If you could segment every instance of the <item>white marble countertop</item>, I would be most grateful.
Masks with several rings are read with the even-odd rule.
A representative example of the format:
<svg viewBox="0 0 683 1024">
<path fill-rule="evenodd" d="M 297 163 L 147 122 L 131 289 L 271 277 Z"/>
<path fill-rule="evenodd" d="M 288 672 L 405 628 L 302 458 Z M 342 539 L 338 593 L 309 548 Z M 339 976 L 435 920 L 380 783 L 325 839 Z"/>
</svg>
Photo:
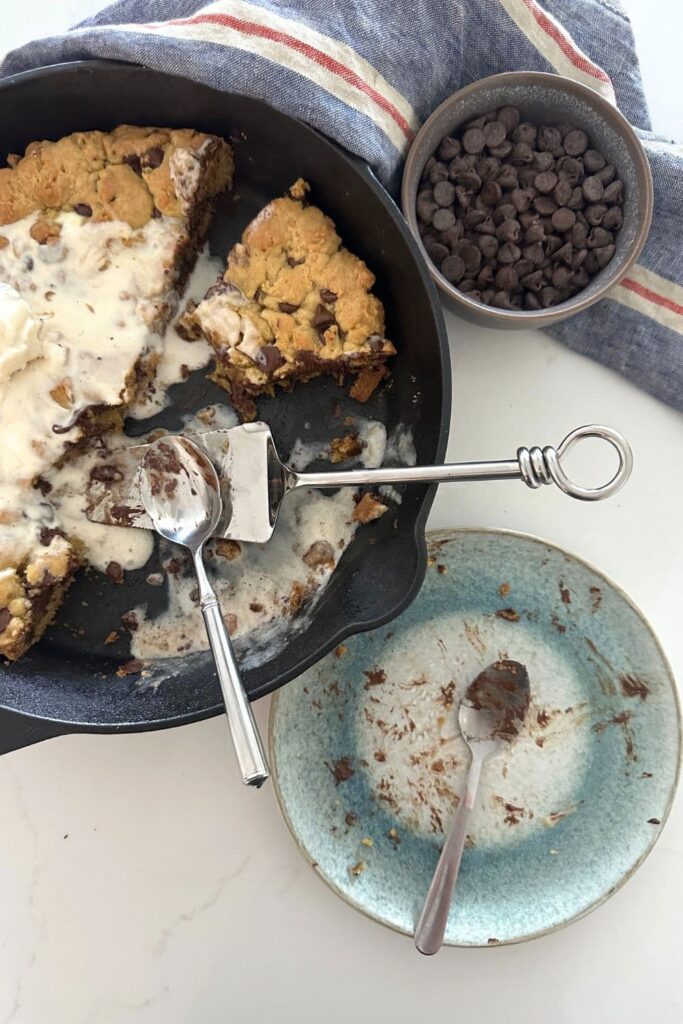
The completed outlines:
<svg viewBox="0 0 683 1024">
<path fill-rule="evenodd" d="M 679 799 L 655 852 L 620 893 L 591 916 L 533 944 L 489 950 L 447 950 L 430 961 L 417 956 L 410 942 L 353 912 L 323 885 L 300 856 L 277 810 L 272 787 L 256 794 L 238 785 L 222 718 L 179 729 L 139 735 L 63 737 L 0 759 L 0 1024 L 218 1024 L 228 1020 L 340 1024 L 355 1018 L 396 1024 L 449 1017 L 493 1024 L 505 1019 L 526 1024 L 641 1024 L 678 1024 L 683 1018 L 681 898 L 683 894 L 683 802 Z M 617 425 L 631 439 L 637 460 L 632 482 L 618 498 L 594 507 L 572 503 L 549 488 L 537 494 L 503 484 L 459 485 L 457 493 L 443 487 L 429 524 L 502 526 L 541 535 L 594 562 L 628 591 L 650 619 L 679 675 L 683 677 L 680 583 L 683 482 L 680 472 L 662 478 L 664 464 L 681 467 L 683 417 L 604 369 L 538 333 L 505 335 L 473 328 L 448 317 L 455 383 L 450 458 L 508 457 L 511 443 L 555 443 L 574 425 L 595 420 Z M 683 140 L 682 75 L 679 48 L 683 16 L 674 0 L 630 0 L 656 129 Z M 1 46 L 7 49 L 36 36 L 59 30 L 102 5 L 96 0 L 36 0 L 30 5 L 4 3 Z M 269 701 L 256 706 L 265 730 Z"/>
</svg>

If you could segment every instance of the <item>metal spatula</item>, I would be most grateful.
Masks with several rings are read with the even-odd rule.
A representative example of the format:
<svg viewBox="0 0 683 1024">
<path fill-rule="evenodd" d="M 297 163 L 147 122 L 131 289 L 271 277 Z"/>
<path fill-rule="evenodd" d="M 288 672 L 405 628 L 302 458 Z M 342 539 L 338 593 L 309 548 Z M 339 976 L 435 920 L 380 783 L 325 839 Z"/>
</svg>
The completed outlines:
<svg viewBox="0 0 683 1024">
<path fill-rule="evenodd" d="M 626 440 L 613 428 L 595 425 L 582 426 L 571 432 L 556 449 L 552 446 L 517 449 L 516 458 L 508 460 L 394 468 L 339 470 L 300 474 L 280 460 L 268 424 L 256 422 L 232 428 L 187 435 L 205 450 L 217 470 L 223 492 L 224 514 L 213 536 L 241 541 L 263 543 L 271 538 L 282 501 L 289 492 L 303 488 L 359 487 L 369 485 L 512 479 L 520 479 L 532 489 L 553 482 L 568 495 L 581 500 L 601 500 L 614 494 L 628 481 L 632 468 L 632 452 Z M 147 444 L 114 451 L 106 463 L 97 467 L 90 485 L 86 513 L 90 520 L 113 525 L 153 528 L 140 497 L 139 472 Z M 613 477 L 601 487 L 587 488 L 575 484 L 565 473 L 560 461 L 576 443 L 585 438 L 600 438 L 612 445 L 618 454 L 619 466 Z"/>
</svg>

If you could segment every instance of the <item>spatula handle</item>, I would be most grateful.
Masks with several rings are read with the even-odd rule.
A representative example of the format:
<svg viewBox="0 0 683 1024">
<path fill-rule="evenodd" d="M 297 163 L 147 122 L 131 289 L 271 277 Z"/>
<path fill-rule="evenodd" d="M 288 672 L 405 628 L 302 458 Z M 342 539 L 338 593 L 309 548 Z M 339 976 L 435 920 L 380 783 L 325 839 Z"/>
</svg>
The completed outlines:
<svg viewBox="0 0 683 1024">
<path fill-rule="evenodd" d="M 555 483 L 563 492 L 575 498 L 586 501 L 601 500 L 614 494 L 628 481 L 632 468 L 633 458 L 629 444 L 621 434 L 612 428 L 598 425 L 585 425 L 571 432 L 556 449 L 552 446 L 527 448 L 519 447 L 515 460 L 475 462 L 428 466 L 352 470 L 297 474 L 290 471 L 289 488 L 312 487 L 316 488 L 427 482 L 471 481 L 497 479 L 520 479 L 531 488 L 537 488 L 543 484 Z M 578 442 L 585 438 L 599 438 L 605 440 L 617 451 L 619 466 L 613 477 L 604 485 L 594 488 L 583 487 L 573 482 L 562 468 L 561 459 Z"/>
<path fill-rule="evenodd" d="M 270 774 L 264 749 L 249 701 L 244 690 L 229 634 L 225 624 L 217 597 L 209 581 L 203 564 L 201 550 L 195 556 L 195 566 L 199 588 L 200 604 L 223 695 L 228 721 L 239 766 L 244 784 L 258 788 L 267 780 Z"/>
</svg>

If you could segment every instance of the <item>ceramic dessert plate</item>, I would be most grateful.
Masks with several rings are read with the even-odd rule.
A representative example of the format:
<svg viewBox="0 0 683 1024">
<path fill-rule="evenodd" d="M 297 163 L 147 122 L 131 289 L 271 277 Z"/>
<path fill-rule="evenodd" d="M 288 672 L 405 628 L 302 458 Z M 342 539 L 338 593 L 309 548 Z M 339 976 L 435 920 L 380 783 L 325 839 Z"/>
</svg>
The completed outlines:
<svg viewBox="0 0 683 1024">
<path fill-rule="evenodd" d="M 680 713 L 672 673 L 650 627 L 628 597 L 594 568 L 535 538 L 503 531 L 458 530 L 429 534 L 430 565 L 420 597 L 390 626 L 351 639 L 274 697 L 270 722 L 271 761 L 281 810 L 301 850 L 324 881 L 351 905 L 387 926 L 412 935 L 467 771 L 468 754 L 457 727 L 457 705 L 469 682 L 492 660 L 509 657 L 527 666 L 532 700 L 524 728 L 506 752 L 486 765 L 444 939 L 451 945 L 497 945 L 537 937 L 579 918 L 605 900 L 629 878 L 653 846 L 668 814 L 677 781 L 680 746 Z"/>
</svg>

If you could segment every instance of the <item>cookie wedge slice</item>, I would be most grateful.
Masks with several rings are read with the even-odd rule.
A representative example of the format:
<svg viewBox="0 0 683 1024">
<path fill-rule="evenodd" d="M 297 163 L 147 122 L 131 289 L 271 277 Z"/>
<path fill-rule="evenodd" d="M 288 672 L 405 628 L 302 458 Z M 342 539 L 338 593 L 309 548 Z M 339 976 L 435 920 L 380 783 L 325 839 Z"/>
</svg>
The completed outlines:
<svg viewBox="0 0 683 1024">
<path fill-rule="evenodd" d="M 189 305 L 177 328 L 189 340 L 205 337 L 216 351 L 216 364 L 211 378 L 229 392 L 233 405 L 245 421 L 256 418 L 255 397 L 275 393 L 276 385 L 288 390 L 296 384 L 327 373 L 341 380 L 350 375 L 355 376 L 351 396 L 365 402 L 387 372 L 386 362 L 397 350 L 385 336 L 383 303 L 371 292 L 376 278 L 363 261 L 344 248 L 332 220 L 306 199 L 310 186 L 299 178 L 286 196 L 271 201 L 246 228 L 241 241 L 228 254 L 226 271 L 198 305 Z"/>
</svg>

